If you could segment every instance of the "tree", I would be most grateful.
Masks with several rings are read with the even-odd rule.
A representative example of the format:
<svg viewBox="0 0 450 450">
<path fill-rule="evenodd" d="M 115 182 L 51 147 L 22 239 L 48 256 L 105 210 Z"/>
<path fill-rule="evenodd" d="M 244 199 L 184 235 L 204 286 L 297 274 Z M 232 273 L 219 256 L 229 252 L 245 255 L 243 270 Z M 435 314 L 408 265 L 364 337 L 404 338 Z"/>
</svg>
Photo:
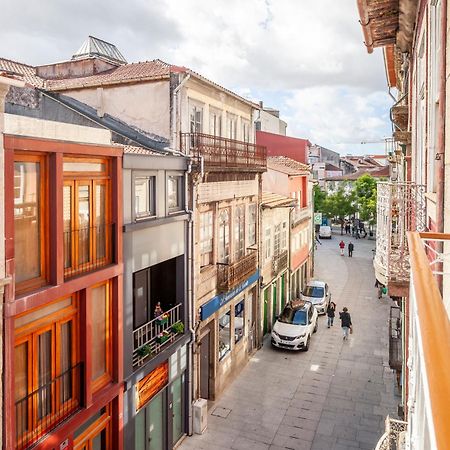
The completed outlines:
<svg viewBox="0 0 450 450">
<path fill-rule="evenodd" d="M 377 187 L 377 182 L 370 174 L 365 174 L 356 180 L 354 188 L 355 199 L 361 220 L 368 221 L 370 225 L 375 224 L 376 220 Z"/>
<path fill-rule="evenodd" d="M 327 197 L 327 193 L 321 189 L 319 185 L 318 186 L 317 184 L 313 186 L 314 207 L 314 212 L 322 212 L 323 214 L 323 209 L 324 203 Z"/>
</svg>

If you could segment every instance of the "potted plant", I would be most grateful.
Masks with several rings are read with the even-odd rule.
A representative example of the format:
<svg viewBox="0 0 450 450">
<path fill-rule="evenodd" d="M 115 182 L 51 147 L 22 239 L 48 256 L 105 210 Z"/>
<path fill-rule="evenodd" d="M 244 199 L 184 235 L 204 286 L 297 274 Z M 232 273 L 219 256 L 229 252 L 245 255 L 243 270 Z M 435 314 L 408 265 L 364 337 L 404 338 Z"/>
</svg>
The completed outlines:
<svg viewBox="0 0 450 450">
<path fill-rule="evenodd" d="M 163 313 L 165 314 L 162 314 L 156 318 L 156 324 L 161 326 L 162 325 L 166 324 L 168 322 L 169 316 L 167 313 Z"/>
<path fill-rule="evenodd" d="M 184 328 L 185 330 L 184 324 L 181 322 L 176 322 L 176 323 L 172 325 L 171 330 L 176 334 L 180 334 L 184 333 Z"/>
<path fill-rule="evenodd" d="M 142 358 L 152 354 L 152 348 L 150 344 L 145 344 L 137 349 L 136 353 L 138 357 Z"/>
<path fill-rule="evenodd" d="M 162 332 L 157 335 L 156 340 L 159 344 L 163 344 L 164 343 L 169 339 L 170 335 L 166 332 Z"/>
</svg>

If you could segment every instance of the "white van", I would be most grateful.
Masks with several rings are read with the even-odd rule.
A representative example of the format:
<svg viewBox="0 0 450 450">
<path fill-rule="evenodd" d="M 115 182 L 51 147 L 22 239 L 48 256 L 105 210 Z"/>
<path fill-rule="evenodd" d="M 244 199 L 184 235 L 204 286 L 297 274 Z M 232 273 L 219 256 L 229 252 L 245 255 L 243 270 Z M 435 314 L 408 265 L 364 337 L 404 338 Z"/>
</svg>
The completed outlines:
<svg viewBox="0 0 450 450">
<path fill-rule="evenodd" d="M 320 226 L 319 231 L 319 238 L 326 238 L 330 239 L 332 238 L 332 234 L 331 227 L 329 226 Z"/>
</svg>

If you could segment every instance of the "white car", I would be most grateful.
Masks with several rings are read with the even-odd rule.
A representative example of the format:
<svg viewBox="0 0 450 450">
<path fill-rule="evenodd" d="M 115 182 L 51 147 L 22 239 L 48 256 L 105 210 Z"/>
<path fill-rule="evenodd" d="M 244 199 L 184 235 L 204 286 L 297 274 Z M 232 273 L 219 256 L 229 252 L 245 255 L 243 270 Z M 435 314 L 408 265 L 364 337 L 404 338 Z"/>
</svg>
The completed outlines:
<svg viewBox="0 0 450 450">
<path fill-rule="evenodd" d="M 331 239 L 332 237 L 332 231 L 330 226 L 320 226 L 319 231 L 319 238 L 326 238 Z"/>
<path fill-rule="evenodd" d="M 308 351 L 312 334 L 317 331 L 318 325 L 318 315 L 316 310 L 310 302 L 299 300 L 295 300 L 287 304 L 277 319 L 273 326 L 271 337 L 271 342 L 273 346 L 280 348 L 292 350 L 301 350 Z"/>
<path fill-rule="evenodd" d="M 310 280 L 304 288 L 301 297 L 303 300 L 311 302 L 315 307 L 319 315 L 320 314 L 325 314 L 327 310 L 329 304 L 331 300 L 331 295 L 328 284 L 323 281 L 315 280 Z"/>
</svg>

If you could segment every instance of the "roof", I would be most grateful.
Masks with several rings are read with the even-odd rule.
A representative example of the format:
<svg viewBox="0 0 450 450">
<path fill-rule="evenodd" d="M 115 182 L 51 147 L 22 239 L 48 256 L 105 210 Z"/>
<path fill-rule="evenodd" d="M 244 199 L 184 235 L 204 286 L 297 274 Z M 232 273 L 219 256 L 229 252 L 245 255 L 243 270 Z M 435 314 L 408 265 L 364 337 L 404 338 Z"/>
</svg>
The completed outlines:
<svg viewBox="0 0 450 450">
<path fill-rule="evenodd" d="M 332 164 L 328 163 L 326 163 L 325 166 L 325 170 L 328 171 L 342 171 L 342 169 Z"/>
<path fill-rule="evenodd" d="M 390 169 L 389 166 L 385 166 L 377 169 L 360 169 L 356 172 L 349 174 L 331 177 L 325 178 L 325 181 L 352 181 L 356 180 L 362 176 L 368 174 L 375 178 L 389 177 L 390 173 Z"/>
<path fill-rule="evenodd" d="M 94 37 L 90 35 L 88 38 L 82 45 L 78 50 L 72 57 L 72 60 L 81 59 L 88 57 L 99 56 L 122 64 L 126 64 L 127 62 L 115 45 Z"/>
<path fill-rule="evenodd" d="M 269 192 L 263 192 L 262 197 L 262 202 L 261 204 L 263 208 L 268 208 L 289 207 L 296 206 L 297 204 L 296 200 L 292 198 L 288 197 L 282 195 Z"/>
<path fill-rule="evenodd" d="M 25 82 L 35 87 L 41 88 L 44 84 L 44 80 L 37 76 L 35 67 L 31 66 L 4 58 L 0 58 L 0 73 L 4 72 L 8 75 L 18 75 L 23 78 Z"/>
<path fill-rule="evenodd" d="M 149 149 L 143 147 L 128 145 L 116 144 L 123 146 L 124 150 L 124 154 L 144 155 L 145 156 L 162 156 L 161 152 L 151 151 L 153 150 Z"/>
<path fill-rule="evenodd" d="M 309 174 L 309 166 L 292 159 L 285 156 L 269 156 L 267 159 L 267 165 L 268 169 L 270 169 L 293 176 L 298 175 L 302 175 Z"/>
</svg>

